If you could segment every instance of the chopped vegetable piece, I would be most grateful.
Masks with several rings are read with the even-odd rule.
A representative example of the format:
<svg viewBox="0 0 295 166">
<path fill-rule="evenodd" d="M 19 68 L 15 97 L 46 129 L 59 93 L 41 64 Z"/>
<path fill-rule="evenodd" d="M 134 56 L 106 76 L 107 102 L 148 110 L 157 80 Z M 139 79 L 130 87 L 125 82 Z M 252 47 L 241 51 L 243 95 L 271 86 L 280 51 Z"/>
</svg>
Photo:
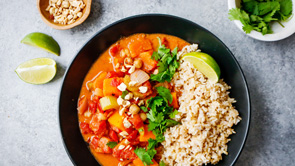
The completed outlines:
<svg viewBox="0 0 295 166">
<path fill-rule="evenodd" d="M 79 114 L 85 114 L 83 113 L 87 110 L 88 106 L 88 102 L 86 97 L 83 97 L 83 98 L 79 100 L 78 104 L 78 108 L 77 109 Z"/>
<path fill-rule="evenodd" d="M 103 80 L 106 78 L 107 72 L 102 72 L 99 74 L 100 75 L 96 77 L 93 83 L 93 87 L 94 89 L 98 88 L 103 89 Z"/>
<path fill-rule="evenodd" d="M 119 139 L 115 131 L 114 130 L 110 130 L 109 135 L 112 140 L 116 142 L 120 141 L 119 140 Z"/>
<path fill-rule="evenodd" d="M 143 126 L 143 122 L 139 115 L 138 114 L 134 114 L 136 115 L 133 115 L 133 117 L 129 118 L 129 121 L 133 124 L 136 129 L 138 129 Z"/>
<path fill-rule="evenodd" d="M 97 116 L 93 116 L 90 122 L 90 123 L 89 127 L 93 130 L 96 135 L 100 137 L 105 134 L 106 130 L 107 132 L 106 128 L 107 124 L 106 126 L 106 121 L 104 120 L 100 121 Z"/>
<path fill-rule="evenodd" d="M 118 77 L 114 77 L 112 78 L 104 79 L 103 84 L 103 92 L 104 96 L 111 96 L 113 95 L 118 97 L 118 96 L 122 95 L 122 92 L 116 87 L 118 86 L 113 86 L 115 81 L 116 83 L 117 81 L 116 85 L 123 82 L 123 78 Z"/>
<path fill-rule="evenodd" d="M 123 123 L 124 117 L 120 115 L 118 110 L 117 110 L 109 117 L 108 121 L 110 124 L 111 125 L 116 127 L 122 131 L 126 131 L 125 130 Z"/>
<path fill-rule="evenodd" d="M 99 100 L 101 108 L 103 109 L 101 110 L 105 110 L 103 111 L 110 109 L 118 109 L 119 107 L 118 103 L 117 102 L 117 98 L 113 96 L 106 96 L 104 97 L 103 97 Z"/>
<path fill-rule="evenodd" d="M 81 130 L 82 134 L 89 134 L 94 132 L 90 129 L 90 128 L 88 123 L 84 122 L 81 122 L 80 125 Z"/>
<path fill-rule="evenodd" d="M 119 46 L 120 45 L 116 44 L 112 46 L 111 46 L 109 50 L 109 54 L 112 56 L 116 56 L 116 55 L 119 51 Z"/>
<path fill-rule="evenodd" d="M 149 139 L 156 139 L 156 137 L 153 133 L 152 131 L 148 131 L 148 127 L 149 126 L 145 125 L 144 126 L 143 132 L 139 132 L 140 134 L 139 141 L 142 142 L 148 142 Z"/>
<path fill-rule="evenodd" d="M 107 145 L 108 142 L 110 142 L 110 139 L 105 137 L 100 138 L 96 136 L 93 136 L 90 141 L 90 146 L 92 146 L 96 152 L 101 153 L 112 153 L 112 149 L 108 146 Z"/>
<path fill-rule="evenodd" d="M 125 148 L 129 145 L 126 144 L 126 139 L 123 139 L 113 150 L 113 156 L 120 159 L 127 160 L 127 159 L 129 160 L 133 160 L 138 157 L 136 155 L 134 152 L 134 147 L 132 146 L 131 145 L 129 149 L 127 149 Z"/>
<path fill-rule="evenodd" d="M 171 106 L 175 108 L 176 109 L 180 108 L 179 107 L 178 101 L 177 94 L 176 92 L 172 92 L 171 94 L 173 99 L 172 100 Z"/>
<path fill-rule="evenodd" d="M 136 82 L 136 84 L 134 85 L 139 86 L 141 85 L 150 79 L 149 75 L 144 71 L 142 70 L 136 70 L 135 72 L 130 75 L 131 82 L 132 81 Z"/>
<path fill-rule="evenodd" d="M 156 60 L 151 59 L 152 54 L 149 52 L 144 52 L 140 54 L 139 53 L 139 58 L 141 58 L 143 62 L 143 67 L 142 67 L 144 71 L 149 72 L 156 68 L 158 63 Z"/>
<path fill-rule="evenodd" d="M 130 51 L 131 55 L 132 58 L 136 57 L 141 53 L 146 51 L 151 50 L 153 49 L 151 43 L 149 39 L 146 39 L 142 37 L 140 37 L 130 42 L 130 45 L 129 43 L 128 47 Z"/>
<path fill-rule="evenodd" d="M 103 97 L 103 95 L 104 97 L 103 90 L 99 88 L 96 88 L 94 92 L 94 96 L 95 95 L 99 97 Z"/>
</svg>

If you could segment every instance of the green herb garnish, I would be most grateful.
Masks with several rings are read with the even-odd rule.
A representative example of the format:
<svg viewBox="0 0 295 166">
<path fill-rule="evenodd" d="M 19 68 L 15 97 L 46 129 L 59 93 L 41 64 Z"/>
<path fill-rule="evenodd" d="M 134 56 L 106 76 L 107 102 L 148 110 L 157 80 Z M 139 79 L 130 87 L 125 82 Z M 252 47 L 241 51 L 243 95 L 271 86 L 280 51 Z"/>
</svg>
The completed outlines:
<svg viewBox="0 0 295 166">
<path fill-rule="evenodd" d="M 121 96 L 123 100 L 125 97 L 128 93 L 128 91 L 126 90 L 124 91 L 123 91 Z"/>
<path fill-rule="evenodd" d="M 145 106 L 142 106 L 139 108 L 145 112 L 148 112 L 148 110 Z"/>
<path fill-rule="evenodd" d="M 111 148 L 113 149 L 117 144 L 117 142 L 111 142 L 111 141 L 106 144 L 106 145 Z"/>
<path fill-rule="evenodd" d="M 151 155 L 143 148 L 136 148 L 134 151 L 135 153 L 140 159 L 144 164 L 145 165 L 150 165 L 154 163 L 152 162 L 153 156 L 149 156 Z"/>
<path fill-rule="evenodd" d="M 242 0 L 241 7 L 241 9 L 235 8 L 230 10 L 229 13 L 229 19 L 232 20 L 240 20 L 243 25 L 243 29 L 246 33 L 250 33 L 253 30 L 255 30 L 262 33 L 263 35 L 267 34 L 271 34 L 273 31 L 271 30 L 270 23 L 274 21 L 276 21 L 281 25 L 283 26 L 280 21 L 287 21 L 287 20 L 292 14 L 292 0 L 271 0 L 273 1 L 265 0 Z"/>
<path fill-rule="evenodd" d="M 159 164 L 159 166 L 166 166 L 165 163 L 161 160 Z"/>
<path fill-rule="evenodd" d="M 177 60 L 177 52 L 178 48 L 177 47 L 171 52 L 170 53 L 170 49 L 166 48 L 165 45 L 162 44 L 160 38 L 158 38 L 159 42 L 159 46 L 158 51 L 153 53 L 151 58 L 157 61 L 158 61 L 158 70 L 159 70 L 158 74 L 151 74 L 151 80 L 154 81 L 163 82 L 167 81 L 170 82 L 176 70 L 179 66 L 179 62 Z"/>
<path fill-rule="evenodd" d="M 178 112 L 172 107 L 168 106 L 170 105 L 168 104 L 172 102 L 172 96 L 170 90 L 164 87 L 161 86 L 156 88 L 158 95 L 154 97 L 152 97 L 147 101 L 148 103 L 147 107 L 150 108 L 149 113 L 148 111 L 147 117 L 149 120 L 148 130 L 153 131 L 154 135 L 155 133 L 156 139 L 149 139 L 148 142 L 149 143 L 147 149 L 142 148 L 138 148 L 134 151 L 140 159 L 141 159 L 144 164 L 148 165 L 152 164 L 152 160 L 154 156 L 157 152 L 155 148 L 157 145 L 165 140 L 164 135 L 164 133 L 168 127 L 171 127 L 176 125 L 180 123 L 170 118 L 175 116 Z"/>
</svg>

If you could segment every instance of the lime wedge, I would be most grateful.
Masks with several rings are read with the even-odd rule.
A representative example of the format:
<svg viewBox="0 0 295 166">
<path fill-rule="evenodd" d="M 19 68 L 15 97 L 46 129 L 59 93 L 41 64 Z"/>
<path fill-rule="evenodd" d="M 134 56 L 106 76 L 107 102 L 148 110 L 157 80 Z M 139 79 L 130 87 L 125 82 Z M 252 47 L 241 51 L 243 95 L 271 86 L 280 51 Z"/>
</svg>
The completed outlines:
<svg viewBox="0 0 295 166">
<path fill-rule="evenodd" d="M 55 54 L 59 56 L 60 54 L 60 48 L 58 44 L 52 37 L 42 33 L 37 32 L 33 32 L 25 36 L 21 41 L 21 43 L 27 44 L 29 45 L 43 49 L 48 52 Z"/>
<path fill-rule="evenodd" d="M 21 79 L 25 82 L 33 84 L 44 84 L 48 82 L 53 79 L 56 73 L 56 63 L 53 59 L 47 58 L 37 58 L 25 62 L 21 64 L 17 67 L 15 71 Z"/>
<path fill-rule="evenodd" d="M 195 67 L 208 78 L 210 82 L 214 83 L 218 82 L 220 75 L 220 69 L 216 61 L 209 55 L 205 53 L 199 52 L 193 52 L 186 54 L 180 59 L 183 60 L 188 61 L 194 65 L 194 67 Z"/>
</svg>

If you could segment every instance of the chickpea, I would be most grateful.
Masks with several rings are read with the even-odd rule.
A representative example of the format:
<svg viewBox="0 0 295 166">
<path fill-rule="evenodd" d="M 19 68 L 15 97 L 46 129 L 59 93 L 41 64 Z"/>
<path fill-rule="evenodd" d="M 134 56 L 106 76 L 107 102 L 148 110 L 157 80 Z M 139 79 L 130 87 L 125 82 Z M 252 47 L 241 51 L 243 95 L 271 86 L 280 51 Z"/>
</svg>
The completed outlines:
<svg viewBox="0 0 295 166">
<path fill-rule="evenodd" d="M 129 112 L 133 114 L 133 115 L 138 114 L 138 113 L 140 110 L 140 109 L 136 104 L 132 104 L 129 109 Z"/>
<path fill-rule="evenodd" d="M 139 114 L 141 119 L 144 121 L 148 118 L 147 117 L 146 113 L 141 113 Z"/>
<path fill-rule="evenodd" d="M 124 64 L 127 65 L 132 65 L 133 63 L 133 59 L 129 57 L 128 57 L 124 59 Z"/>
<path fill-rule="evenodd" d="M 135 68 L 140 69 L 142 66 L 142 60 L 140 59 L 138 59 L 134 61 L 134 64 Z"/>
</svg>

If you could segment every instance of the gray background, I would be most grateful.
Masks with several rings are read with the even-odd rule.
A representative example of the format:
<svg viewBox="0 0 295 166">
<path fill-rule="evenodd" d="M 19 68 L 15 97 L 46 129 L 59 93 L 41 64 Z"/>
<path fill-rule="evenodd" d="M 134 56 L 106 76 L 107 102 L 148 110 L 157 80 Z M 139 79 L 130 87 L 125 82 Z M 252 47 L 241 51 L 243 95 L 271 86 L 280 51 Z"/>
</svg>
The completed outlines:
<svg viewBox="0 0 295 166">
<path fill-rule="evenodd" d="M 295 119 L 294 106 L 295 92 L 294 88 L 295 82 L 295 73 L 294 69 L 295 61 L 295 35 L 278 42 L 261 42 L 248 37 L 239 30 L 232 22 L 227 19 L 227 0 L 189 0 L 185 1 L 173 0 L 152 0 L 148 1 L 136 0 L 93 0 L 91 14 L 84 24 L 72 29 L 63 31 L 50 28 L 42 21 L 37 10 L 35 0 L 14 0 L 8 1 L 0 0 L 0 24 L 0 102 L 0 166 L 15 165 L 31 166 L 36 165 L 72 165 L 64 149 L 60 135 L 57 117 L 57 103 L 63 75 L 71 60 L 84 43 L 99 30 L 111 23 L 125 17 L 145 13 L 165 13 L 179 16 L 194 21 L 215 34 L 229 47 L 239 62 L 245 74 L 250 88 L 252 105 L 252 120 L 250 132 L 246 146 L 236 165 L 244 166 L 259 165 L 295 165 Z M 58 73 L 52 82 L 44 85 L 33 85 L 22 82 L 14 72 L 15 68 L 24 61 L 39 57 L 49 57 L 55 59 L 58 64 Z M 35 31 L 43 32 L 53 36 L 61 46 L 61 56 L 59 57 L 20 43 L 20 41 L 25 35 Z"/>
</svg>

